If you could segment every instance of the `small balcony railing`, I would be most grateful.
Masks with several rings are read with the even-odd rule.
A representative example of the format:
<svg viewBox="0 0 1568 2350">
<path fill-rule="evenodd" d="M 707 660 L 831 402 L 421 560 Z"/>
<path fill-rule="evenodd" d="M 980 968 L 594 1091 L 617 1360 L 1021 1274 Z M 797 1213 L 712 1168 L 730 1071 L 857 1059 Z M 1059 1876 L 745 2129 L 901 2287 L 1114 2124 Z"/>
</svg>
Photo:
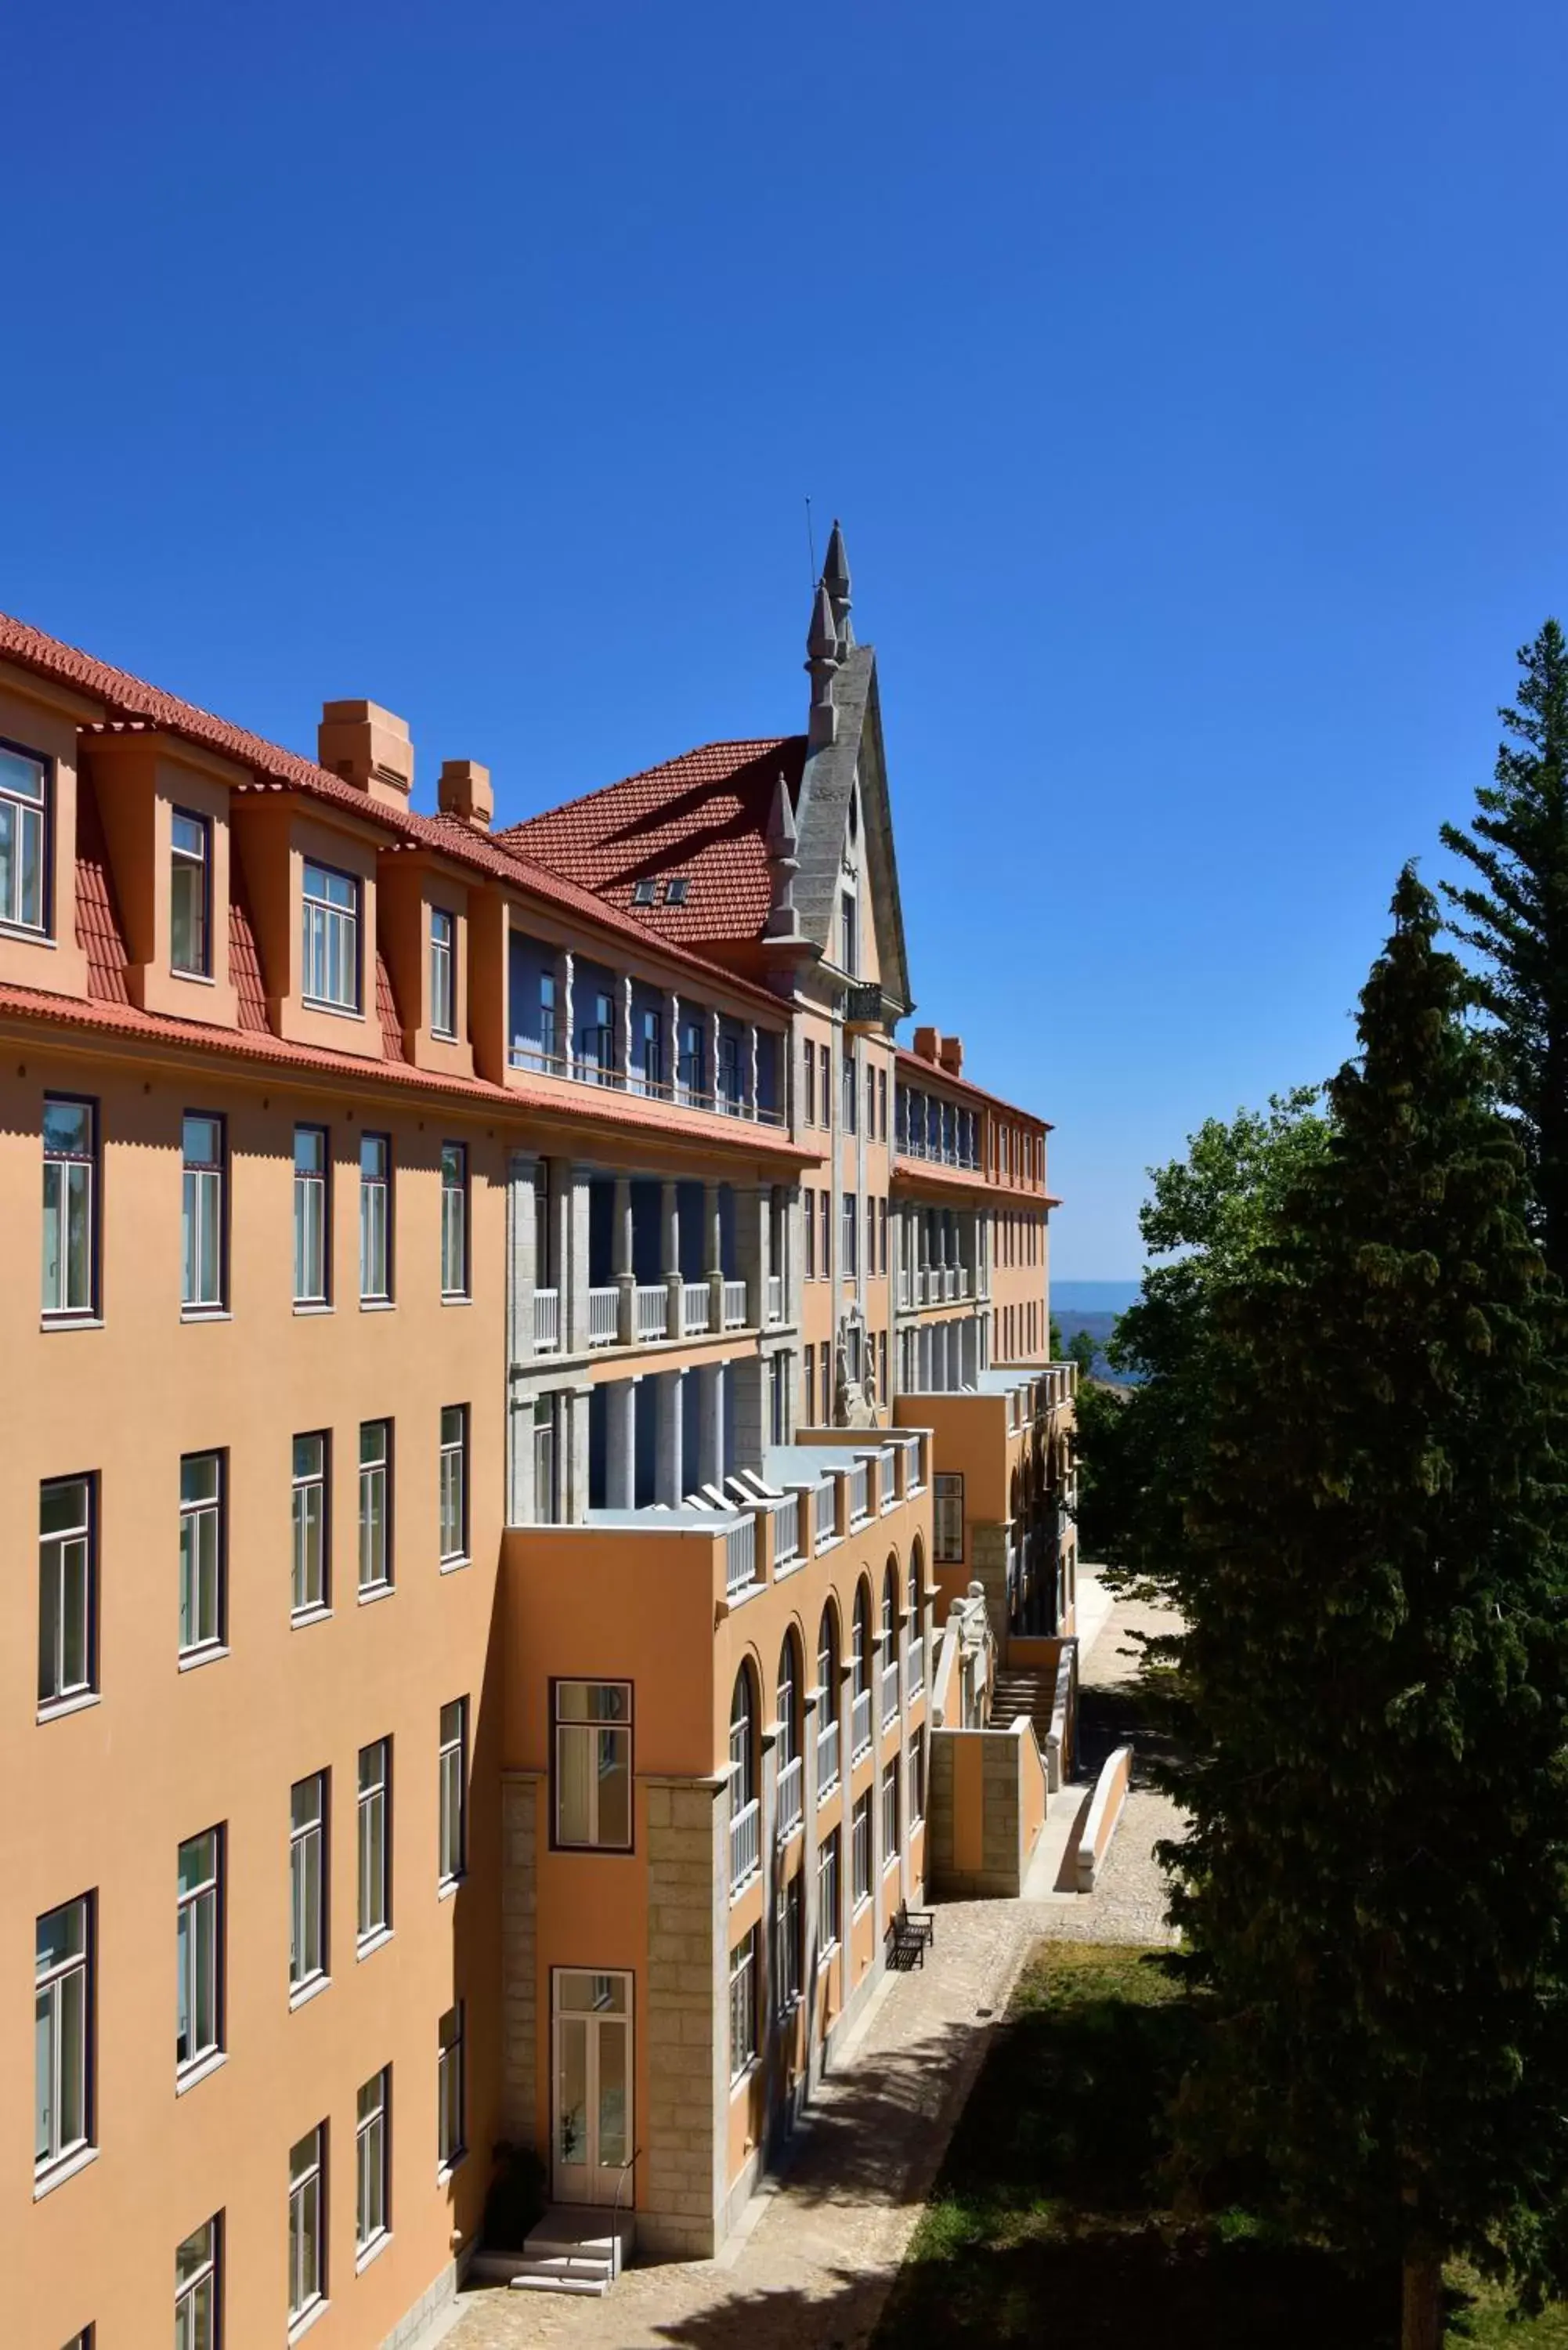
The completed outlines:
<svg viewBox="0 0 1568 2350">
<path fill-rule="evenodd" d="M 883 1669 L 881 1678 L 882 1720 L 885 1724 L 896 1720 L 899 1711 L 899 1676 L 896 1655 Z"/>
<path fill-rule="evenodd" d="M 837 1539 L 835 1482 L 831 1477 L 818 1483 L 815 1490 L 813 1511 L 815 1552 L 819 1554 Z"/>
<path fill-rule="evenodd" d="M 752 1098 L 746 1091 L 735 1091 L 722 1078 L 717 1091 L 708 1090 L 704 1072 L 683 1055 L 676 1081 L 652 1074 L 639 1061 L 629 1070 L 615 1057 L 611 1045 L 603 1041 L 610 1032 L 592 1029 L 586 1031 L 577 1050 L 568 1054 L 556 1051 L 552 1041 L 517 1042 L 512 1045 L 508 1058 L 513 1068 L 613 1089 L 773 1126 L 784 1125 L 783 1112 Z"/>
<path fill-rule="evenodd" d="M 760 1866 L 760 1804 L 754 1797 L 732 1814 L 730 1824 L 730 1856 L 732 1893 L 737 1891 L 757 1872 Z"/>
<path fill-rule="evenodd" d="M 907 1307 L 911 1304 L 912 1291 L 912 1272 L 910 1267 L 905 1265 L 900 1267 L 898 1284 L 898 1298 L 899 1305 Z"/>
<path fill-rule="evenodd" d="M 683 1284 L 681 1291 L 681 1329 L 684 1336 L 702 1335 L 710 1329 L 711 1295 L 709 1284 L 705 1281 Z"/>
<path fill-rule="evenodd" d="M 745 1284 L 743 1281 L 724 1281 L 722 1297 L 723 1326 L 726 1330 L 744 1326 L 747 1318 Z"/>
<path fill-rule="evenodd" d="M 958 1268 L 950 1263 L 942 1267 L 942 1284 L 941 1295 L 945 1301 L 952 1301 L 958 1295 Z"/>
<path fill-rule="evenodd" d="M 732 1596 L 748 1587 L 755 1579 L 755 1520 L 749 1515 L 726 1531 L 726 1591 Z"/>
<path fill-rule="evenodd" d="M 767 1279 L 766 1289 L 766 1315 L 769 1325 L 774 1325 L 783 1321 L 784 1313 L 784 1280 L 781 1274 L 770 1274 Z"/>
<path fill-rule="evenodd" d="M 819 1730 L 817 1737 L 817 1789 L 819 1801 L 838 1783 L 840 1773 L 840 1733 L 837 1719 L 831 1719 Z"/>
<path fill-rule="evenodd" d="M 662 1339 L 666 1335 L 669 1293 L 664 1284 L 639 1285 L 635 1294 L 636 1313 L 635 1326 L 637 1337 L 640 1340 Z"/>
<path fill-rule="evenodd" d="M 969 1268 L 961 1264 L 954 1268 L 954 1288 L 951 1294 L 963 1300 L 969 1296 L 971 1284 Z"/>
<path fill-rule="evenodd" d="M 775 1504 L 773 1512 L 775 1573 L 798 1560 L 801 1554 L 801 1506 L 803 1496 L 794 1492 Z"/>
<path fill-rule="evenodd" d="M 868 1464 L 863 1461 L 855 1464 L 850 1476 L 850 1520 L 852 1524 L 859 1524 L 869 1513 L 868 1489 Z"/>
<path fill-rule="evenodd" d="M 535 1289 L 534 1295 L 534 1345 L 536 1352 L 558 1350 L 560 1343 L 560 1295 L 557 1289 Z"/>
<path fill-rule="evenodd" d="M 618 1287 L 613 1286 L 590 1288 L 588 1296 L 589 1311 L 589 1346 L 601 1346 L 615 1343 L 618 1334 Z"/>
<path fill-rule="evenodd" d="M 924 1637 L 912 1638 L 908 1644 L 906 1661 L 907 1704 L 913 1705 L 924 1694 L 925 1654 Z"/>
<path fill-rule="evenodd" d="M 804 1757 L 796 1755 L 782 1766 L 778 1773 L 776 1833 L 781 1842 L 801 1825 L 804 1810 Z"/>
<path fill-rule="evenodd" d="M 857 1755 L 869 1746 L 872 1733 L 871 1712 L 871 1691 L 868 1688 L 855 1693 L 852 1708 L 852 1753 Z"/>
</svg>

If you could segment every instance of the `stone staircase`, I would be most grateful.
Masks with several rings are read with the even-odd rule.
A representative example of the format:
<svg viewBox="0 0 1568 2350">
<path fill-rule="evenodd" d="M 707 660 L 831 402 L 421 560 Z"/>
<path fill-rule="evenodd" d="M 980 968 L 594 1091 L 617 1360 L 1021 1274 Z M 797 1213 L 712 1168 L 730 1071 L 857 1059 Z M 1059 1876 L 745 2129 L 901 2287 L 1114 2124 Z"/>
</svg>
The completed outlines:
<svg viewBox="0 0 1568 2350">
<path fill-rule="evenodd" d="M 1021 1715 L 1032 1720 L 1042 1755 L 1045 1753 L 1050 1737 L 1054 1693 L 1054 1680 L 1039 1672 L 1005 1666 L 999 1668 L 993 1686 L 991 1718 L 993 1728 L 1007 1728 Z"/>
<path fill-rule="evenodd" d="M 587 2207 L 552 2207 L 529 2234 L 522 2254 L 479 2253 L 469 2272 L 477 2279 L 507 2283 L 512 2289 L 581 2297 L 604 2297 L 630 2256 L 635 2240 L 635 2215 Z"/>
</svg>

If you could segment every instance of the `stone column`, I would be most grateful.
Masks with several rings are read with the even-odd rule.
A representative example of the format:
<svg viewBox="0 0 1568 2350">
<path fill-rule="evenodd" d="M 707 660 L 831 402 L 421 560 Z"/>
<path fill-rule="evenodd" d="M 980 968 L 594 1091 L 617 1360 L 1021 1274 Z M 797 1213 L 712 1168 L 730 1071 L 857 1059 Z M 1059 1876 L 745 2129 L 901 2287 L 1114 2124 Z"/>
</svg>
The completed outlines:
<svg viewBox="0 0 1568 2350">
<path fill-rule="evenodd" d="M 628 973 L 623 976 L 616 985 L 613 1002 L 612 1056 L 619 1071 L 622 1084 L 629 1088 L 631 1076 L 632 1023 L 632 982 Z"/>
<path fill-rule="evenodd" d="M 737 1186 L 734 1192 L 737 1275 L 746 1284 L 748 1326 L 762 1328 L 765 1319 L 766 1280 L 768 1269 L 768 1239 L 769 1191 L 766 1187 Z"/>
<path fill-rule="evenodd" d="M 665 1033 L 663 1042 L 664 1066 L 661 1072 L 671 1099 L 675 1097 L 679 1063 L 679 1041 L 680 999 L 675 991 L 666 991 L 663 999 L 663 1022 Z"/>
<path fill-rule="evenodd" d="M 516 1151 L 510 1155 L 508 1171 L 508 1230 L 509 1272 L 507 1304 L 510 1360 L 514 1363 L 530 1361 L 534 1354 L 534 1293 L 537 1278 L 535 1197 L 540 1164 L 535 1154 Z"/>
<path fill-rule="evenodd" d="M 701 1365 L 697 1373 L 698 1448 L 698 1483 L 718 1485 L 722 1476 L 724 1418 L 727 1399 L 724 1364 Z"/>
<path fill-rule="evenodd" d="M 716 1333 L 723 1329 L 723 1281 L 720 1185 L 716 1182 L 705 1181 L 702 1188 L 703 1269 L 710 1287 L 710 1328 Z"/>
<path fill-rule="evenodd" d="M 510 1399 L 508 1524 L 515 1526 L 531 1524 L 535 1518 L 534 1472 L 534 1391 L 531 1387 L 514 1391 Z"/>
<path fill-rule="evenodd" d="M 708 1067 L 706 1090 L 711 1101 L 716 1105 L 718 1097 L 721 1022 L 721 1015 L 715 1009 L 708 1014 L 707 1030 Z"/>
<path fill-rule="evenodd" d="M 683 1421 L 683 1393 L 681 1375 L 671 1372 L 659 1375 L 657 1420 L 656 1499 L 673 1506 L 682 1500 Z"/>
<path fill-rule="evenodd" d="M 678 1339 L 681 1334 L 680 1294 L 681 1285 L 680 1215 L 678 1187 L 674 1180 L 665 1180 L 661 1185 L 661 1211 L 662 1267 L 669 1295 L 668 1300 L 666 1336 Z"/>
<path fill-rule="evenodd" d="M 589 1201 L 591 1171 L 586 1165 L 573 1164 L 570 1168 L 566 1221 L 567 1248 L 562 1264 L 561 1326 L 563 1352 L 576 1356 L 587 1352 L 589 1338 Z"/>
<path fill-rule="evenodd" d="M 747 1047 L 743 1076 L 744 1098 L 748 1113 L 754 1120 L 758 1113 L 759 1098 L 759 1036 L 756 1022 L 748 1023 L 746 1041 Z"/>
<path fill-rule="evenodd" d="M 636 1391 L 639 1379 L 633 1378 L 610 1383 L 607 1389 L 607 1503 L 611 1508 L 630 1510 L 636 1507 L 637 1472 L 636 1444 Z"/>
<path fill-rule="evenodd" d="M 587 1384 L 566 1390 L 562 1399 L 563 1425 L 558 1435 L 566 1455 L 559 1472 L 562 1495 L 561 1519 L 566 1523 L 581 1524 L 587 1522 L 589 1503 L 589 1402 L 591 1388 Z"/>
<path fill-rule="evenodd" d="M 630 1178 L 625 1175 L 616 1176 L 612 1223 L 612 1267 L 618 1292 L 617 1333 L 619 1345 L 631 1345 L 635 1336 L 635 1276 L 633 1267 L 633 1216 Z"/>
<path fill-rule="evenodd" d="M 557 1038 L 557 1055 L 559 1066 L 556 1072 L 570 1075 L 575 1067 L 575 959 L 569 951 L 560 950 L 556 956 L 557 1006 L 562 1030 Z"/>
</svg>

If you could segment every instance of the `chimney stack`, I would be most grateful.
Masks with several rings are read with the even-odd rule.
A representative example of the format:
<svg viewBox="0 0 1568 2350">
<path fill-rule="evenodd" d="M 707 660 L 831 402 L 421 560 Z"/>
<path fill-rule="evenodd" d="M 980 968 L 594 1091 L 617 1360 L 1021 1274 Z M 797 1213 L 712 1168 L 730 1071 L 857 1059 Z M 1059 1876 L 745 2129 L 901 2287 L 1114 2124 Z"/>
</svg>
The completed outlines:
<svg viewBox="0 0 1568 2350">
<path fill-rule="evenodd" d="M 962 1075 L 963 1051 L 961 1039 L 953 1035 L 946 1035 L 940 1040 L 939 1057 L 940 1066 L 955 1078 Z"/>
<path fill-rule="evenodd" d="M 939 1063 L 941 1055 L 942 1038 L 940 1031 L 933 1026 L 920 1026 L 914 1031 L 912 1048 L 917 1056 L 933 1064 Z"/>
<path fill-rule="evenodd" d="M 488 767 L 471 760 L 448 760 L 442 764 L 438 785 L 438 805 L 441 812 L 477 831 L 489 831 L 493 815 L 493 795 Z"/>
<path fill-rule="evenodd" d="M 364 699 L 326 702 L 318 732 L 318 761 L 321 765 L 383 806 L 407 813 L 413 777 L 413 753 L 406 721 Z"/>
</svg>

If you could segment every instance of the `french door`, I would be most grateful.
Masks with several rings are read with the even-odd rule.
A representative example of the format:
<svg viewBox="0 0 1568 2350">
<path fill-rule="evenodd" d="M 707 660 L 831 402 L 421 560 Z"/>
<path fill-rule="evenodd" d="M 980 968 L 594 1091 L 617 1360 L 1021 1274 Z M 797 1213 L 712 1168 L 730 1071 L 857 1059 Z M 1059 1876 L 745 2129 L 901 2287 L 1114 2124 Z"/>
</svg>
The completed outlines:
<svg viewBox="0 0 1568 2350">
<path fill-rule="evenodd" d="M 557 2202 L 583 2205 L 614 2204 L 633 2151 L 631 1975 L 626 1973 L 557 1969 L 553 1976 L 552 2193 Z M 622 2209 L 632 2207 L 632 2178 L 628 2175 L 619 2199 Z"/>
</svg>

